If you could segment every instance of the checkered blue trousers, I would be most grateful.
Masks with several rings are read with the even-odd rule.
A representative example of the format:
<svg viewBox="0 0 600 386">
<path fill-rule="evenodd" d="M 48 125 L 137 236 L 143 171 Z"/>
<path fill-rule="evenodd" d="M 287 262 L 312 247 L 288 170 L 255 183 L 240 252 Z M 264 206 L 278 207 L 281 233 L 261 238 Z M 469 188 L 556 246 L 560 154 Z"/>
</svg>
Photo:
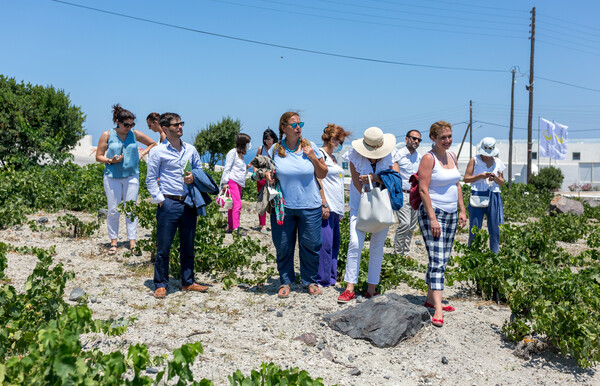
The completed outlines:
<svg viewBox="0 0 600 386">
<path fill-rule="evenodd" d="M 449 260 L 455 236 L 458 220 L 458 214 L 455 212 L 451 213 L 438 209 L 434 209 L 436 218 L 440 225 L 441 229 L 441 234 L 439 238 L 434 238 L 431 232 L 430 221 L 423 205 L 421 205 L 418 212 L 418 216 L 419 224 L 423 238 L 429 257 L 429 262 L 426 275 L 426 282 L 431 290 L 444 290 L 444 275 L 446 266 Z"/>
</svg>

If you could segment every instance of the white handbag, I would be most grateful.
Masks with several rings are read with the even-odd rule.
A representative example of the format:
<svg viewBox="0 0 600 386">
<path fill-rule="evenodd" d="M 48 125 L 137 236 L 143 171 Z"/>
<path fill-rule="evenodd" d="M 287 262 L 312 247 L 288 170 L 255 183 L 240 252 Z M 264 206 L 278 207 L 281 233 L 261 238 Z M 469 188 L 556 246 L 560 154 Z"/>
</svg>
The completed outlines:
<svg viewBox="0 0 600 386">
<path fill-rule="evenodd" d="M 473 194 L 477 191 L 471 191 L 470 201 L 469 203 L 471 207 L 478 208 L 484 208 L 489 206 L 490 198 L 491 194 L 491 190 L 487 190 L 485 195 L 477 195 Z M 485 192 L 480 192 L 483 193 Z"/>
<path fill-rule="evenodd" d="M 356 229 L 364 232 L 375 233 L 385 229 L 396 223 L 396 218 L 392 209 L 391 202 L 387 190 L 383 190 L 379 187 L 374 188 L 369 174 L 369 183 L 370 191 L 366 192 L 363 184 L 359 205 L 356 227 Z"/>
</svg>

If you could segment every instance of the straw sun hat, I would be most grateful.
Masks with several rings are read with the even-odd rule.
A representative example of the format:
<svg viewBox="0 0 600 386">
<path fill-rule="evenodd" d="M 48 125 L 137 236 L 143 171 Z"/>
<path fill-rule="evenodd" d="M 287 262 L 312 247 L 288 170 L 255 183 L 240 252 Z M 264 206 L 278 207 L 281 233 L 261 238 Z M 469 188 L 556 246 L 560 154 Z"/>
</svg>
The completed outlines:
<svg viewBox="0 0 600 386">
<path fill-rule="evenodd" d="M 391 153 L 396 144 L 396 137 L 392 134 L 384 134 L 380 128 L 376 127 L 370 127 L 364 131 L 363 138 L 352 141 L 352 147 L 361 155 L 367 158 L 374 159 L 382 158 Z"/>
</svg>

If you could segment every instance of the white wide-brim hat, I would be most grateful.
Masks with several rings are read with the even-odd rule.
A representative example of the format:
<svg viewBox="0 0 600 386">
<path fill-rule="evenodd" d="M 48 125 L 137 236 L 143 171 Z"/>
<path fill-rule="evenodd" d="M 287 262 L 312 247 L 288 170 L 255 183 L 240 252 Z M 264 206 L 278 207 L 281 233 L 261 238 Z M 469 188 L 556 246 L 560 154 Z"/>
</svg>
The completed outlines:
<svg viewBox="0 0 600 386">
<path fill-rule="evenodd" d="M 491 157 L 495 157 L 499 154 L 499 150 L 496 146 L 496 139 L 492 137 L 486 137 L 481 140 L 478 147 L 479 147 L 478 154 L 481 155 Z"/>
<path fill-rule="evenodd" d="M 379 159 L 384 157 L 391 153 L 396 144 L 396 137 L 392 134 L 384 134 L 380 128 L 376 127 L 367 128 L 364 133 L 363 138 L 352 141 L 352 147 L 361 155 L 367 158 L 375 159 Z"/>
</svg>

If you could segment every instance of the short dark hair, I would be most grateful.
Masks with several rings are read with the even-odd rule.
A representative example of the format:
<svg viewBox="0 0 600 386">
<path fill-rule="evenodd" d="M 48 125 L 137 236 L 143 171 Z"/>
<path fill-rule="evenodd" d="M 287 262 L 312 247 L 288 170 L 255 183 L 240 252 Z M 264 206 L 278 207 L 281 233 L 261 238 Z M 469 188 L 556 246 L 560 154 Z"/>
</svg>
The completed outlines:
<svg viewBox="0 0 600 386">
<path fill-rule="evenodd" d="M 121 123 L 125 120 L 129 119 L 134 120 L 136 119 L 135 115 L 130 111 L 125 109 L 119 104 L 118 103 L 112 106 L 113 112 L 113 123 Z"/>
<path fill-rule="evenodd" d="M 266 145 L 265 141 L 270 138 L 274 141 L 272 142 L 275 143 L 278 141 L 278 138 L 276 134 L 272 129 L 268 128 L 264 131 L 263 136 L 263 145 L 266 146 Z"/>
<path fill-rule="evenodd" d="M 237 134 L 235 139 L 236 141 L 236 149 L 239 154 L 241 154 L 245 155 L 246 153 L 246 145 L 251 142 L 251 137 L 248 135 L 244 133 L 241 133 Z"/>
<path fill-rule="evenodd" d="M 171 121 L 175 119 L 177 119 L 181 120 L 180 114 L 169 112 L 160 115 L 160 117 L 159 122 L 161 127 L 166 127 L 171 125 Z"/>
<path fill-rule="evenodd" d="M 146 120 L 155 121 L 159 121 L 160 117 L 160 114 L 156 112 L 152 112 L 147 116 Z"/>
<path fill-rule="evenodd" d="M 406 137 L 409 137 L 410 135 L 410 133 L 415 132 L 420 133 L 418 134 L 422 135 L 419 130 L 415 129 L 413 129 L 409 130 L 406 134 Z"/>
</svg>

